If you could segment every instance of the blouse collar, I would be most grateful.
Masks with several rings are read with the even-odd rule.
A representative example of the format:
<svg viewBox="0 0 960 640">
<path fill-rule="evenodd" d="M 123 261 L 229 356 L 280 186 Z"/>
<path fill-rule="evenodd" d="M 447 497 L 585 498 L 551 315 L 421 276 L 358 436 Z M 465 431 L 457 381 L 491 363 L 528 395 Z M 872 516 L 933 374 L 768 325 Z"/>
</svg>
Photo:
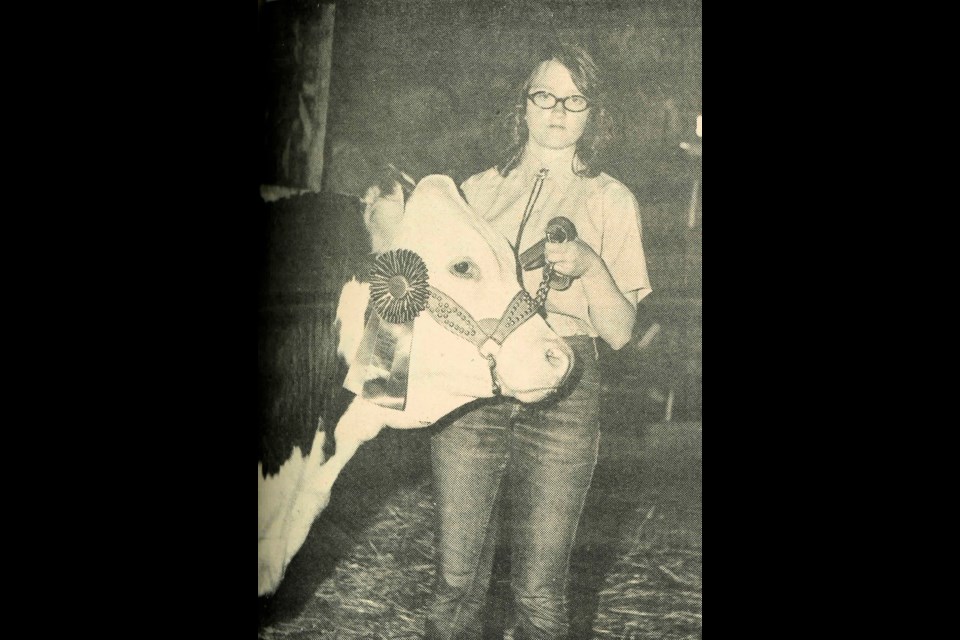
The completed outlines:
<svg viewBox="0 0 960 640">
<path fill-rule="evenodd" d="M 534 181 L 542 168 L 547 168 L 545 164 L 530 154 L 525 152 L 525 156 L 518 166 L 517 169 L 525 181 Z M 572 167 L 568 164 L 564 164 L 566 165 L 549 167 L 547 179 L 551 179 L 565 183 L 577 177 L 573 172 Z"/>
</svg>

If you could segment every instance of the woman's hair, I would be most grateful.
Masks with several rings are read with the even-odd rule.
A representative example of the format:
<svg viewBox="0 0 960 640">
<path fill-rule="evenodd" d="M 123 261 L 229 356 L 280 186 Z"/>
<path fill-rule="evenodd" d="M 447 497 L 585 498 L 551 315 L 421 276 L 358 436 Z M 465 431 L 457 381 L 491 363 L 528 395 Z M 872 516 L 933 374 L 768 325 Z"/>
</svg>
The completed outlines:
<svg viewBox="0 0 960 640">
<path fill-rule="evenodd" d="M 607 97 L 600 71 L 590 54 L 583 47 L 573 44 L 557 43 L 538 56 L 536 65 L 523 82 L 516 96 L 516 103 L 508 119 L 508 148 L 504 155 L 505 159 L 498 167 L 499 173 L 505 177 L 519 164 L 529 136 L 529 132 L 525 119 L 528 95 L 534 76 L 542 63 L 554 59 L 568 69 L 576 86 L 590 102 L 588 120 L 583 134 L 578 141 L 572 164 L 574 174 L 592 178 L 600 173 L 606 150 L 613 138 L 612 119 L 605 105 Z"/>
</svg>

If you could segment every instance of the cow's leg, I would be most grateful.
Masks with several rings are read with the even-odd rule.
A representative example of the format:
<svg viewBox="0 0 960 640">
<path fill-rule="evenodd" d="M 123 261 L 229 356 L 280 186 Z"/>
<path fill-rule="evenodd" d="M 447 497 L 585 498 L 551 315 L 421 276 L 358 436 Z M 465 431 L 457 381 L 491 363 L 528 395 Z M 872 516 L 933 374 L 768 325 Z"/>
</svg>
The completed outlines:
<svg viewBox="0 0 960 640">
<path fill-rule="evenodd" d="M 310 460 L 305 466 L 303 475 L 295 496 L 294 504 L 284 524 L 282 539 L 286 541 L 286 556 L 283 564 L 286 566 L 305 541 L 313 522 L 329 503 L 333 485 L 340 473 L 362 443 L 376 436 L 386 424 L 384 410 L 360 398 L 356 397 L 335 427 L 336 453 L 324 462 L 322 457 Z"/>
<path fill-rule="evenodd" d="M 323 457 L 323 430 L 318 430 L 310 456 L 304 459 L 301 473 L 286 475 L 281 499 L 287 502 L 279 517 L 275 518 L 261 537 L 259 545 L 259 595 L 272 593 L 277 588 L 287 566 L 304 542 L 315 519 L 329 503 L 332 487 L 340 473 L 362 443 L 375 437 L 386 425 L 391 412 L 360 398 L 356 397 L 335 427 L 336 453 L 325 461 Z"/>
<path fill-rule="evenodd" d="M 330 492 L 335 481 L 345 466 L 363 443 L 377 436 L 387 424 L 388 411 L 357 396 L 352 402 L 337 424 L 334 433 L 336 451 L 324 464 L 311 470 L 310 490 L 325 497 L 324 507 L 329 502 Z"/>
<path fill-rule="evenodd" d="M 302 457 L 299 448 L 295 448 L 291 458 L 281 466 L 277 474 L 259 478 L 258 509 L 260 518 L 258 544 L 258 594 L 263 595 L 273 592 L 277 588 L 292 554 L 288 553 L 289 522 L 293 518 L 309 469 L 323 462 L 324 429 L 320 428 L 316 432 L 309 456 Z"/>
<path fill-rule="evenodd" d="M 262 474 L 258 476 L 258 511 L 259 523 L 258 546 L 258 594 L 262 596 L 271 592 L 276 588 L 282 575 L 286 544 L 282 537 L 283 523 L 293 503 L 295 492 L 303 472 L 304 464 L 299 448 L 295 448 L 292 455 L 277 472 L 264 478 Z"/>
</svg>

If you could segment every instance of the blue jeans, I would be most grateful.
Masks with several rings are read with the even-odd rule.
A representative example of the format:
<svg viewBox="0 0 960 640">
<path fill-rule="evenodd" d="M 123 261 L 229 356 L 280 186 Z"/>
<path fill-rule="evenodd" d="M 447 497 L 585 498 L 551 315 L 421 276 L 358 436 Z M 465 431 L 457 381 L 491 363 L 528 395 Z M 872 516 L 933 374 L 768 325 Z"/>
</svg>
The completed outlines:
<svg viewBox="0 0 960 640">
<path fill-rule="evenodd" d="M 577 364 L 566 389 L 549 400 L 528 406 L 503 397 L 484 402 L 439 428 L 431 438 L 437 524 L 438 575 L 434 596 L 427 618 L 427 639 L 481 638 L 483 626 L 482 616 L 497 542 L 498 493 L 509 490 L 512 508 L 511 585 L 517 619 L 515 638 L 546 639 L 565 638 L 569 627 L 566 597 L 570 553 L 597 459 L 599 439 L 598 409 L 600 388 L 596 346 L 592 338 L 577 336 L 565 339 L 574 350 Z"/>
</svg>

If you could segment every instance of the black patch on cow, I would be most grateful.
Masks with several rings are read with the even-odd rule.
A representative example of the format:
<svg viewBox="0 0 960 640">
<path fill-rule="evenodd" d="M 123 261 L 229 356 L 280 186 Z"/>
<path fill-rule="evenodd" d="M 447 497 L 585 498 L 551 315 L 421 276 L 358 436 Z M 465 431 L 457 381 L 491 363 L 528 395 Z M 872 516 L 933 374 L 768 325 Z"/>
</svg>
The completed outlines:
<svg viewBox="0 0 960 640">
<path fill-rule="evenodd" d="M 262 225 L 266 247 L 264 273 L 261 283 L 258 334 L 259 406 L 258 459 L 263 465 L 263 474 L 275 474 L 297 446 L 305 456 L 310 450 L 319 423 L 327 430 L 328 453 L 332 440 L 332 430 L 354 396 L 341 387 L 348 368 L 336 354 L 337 338 L 334 326 L 337 305 L 343 285 L 353 277 L 364 276 L 369 269 L 370 240 L 362 220 L 362 204 L 355 198 L 329 193 L 294 196 L 264 205 Z"/>
</svg>

